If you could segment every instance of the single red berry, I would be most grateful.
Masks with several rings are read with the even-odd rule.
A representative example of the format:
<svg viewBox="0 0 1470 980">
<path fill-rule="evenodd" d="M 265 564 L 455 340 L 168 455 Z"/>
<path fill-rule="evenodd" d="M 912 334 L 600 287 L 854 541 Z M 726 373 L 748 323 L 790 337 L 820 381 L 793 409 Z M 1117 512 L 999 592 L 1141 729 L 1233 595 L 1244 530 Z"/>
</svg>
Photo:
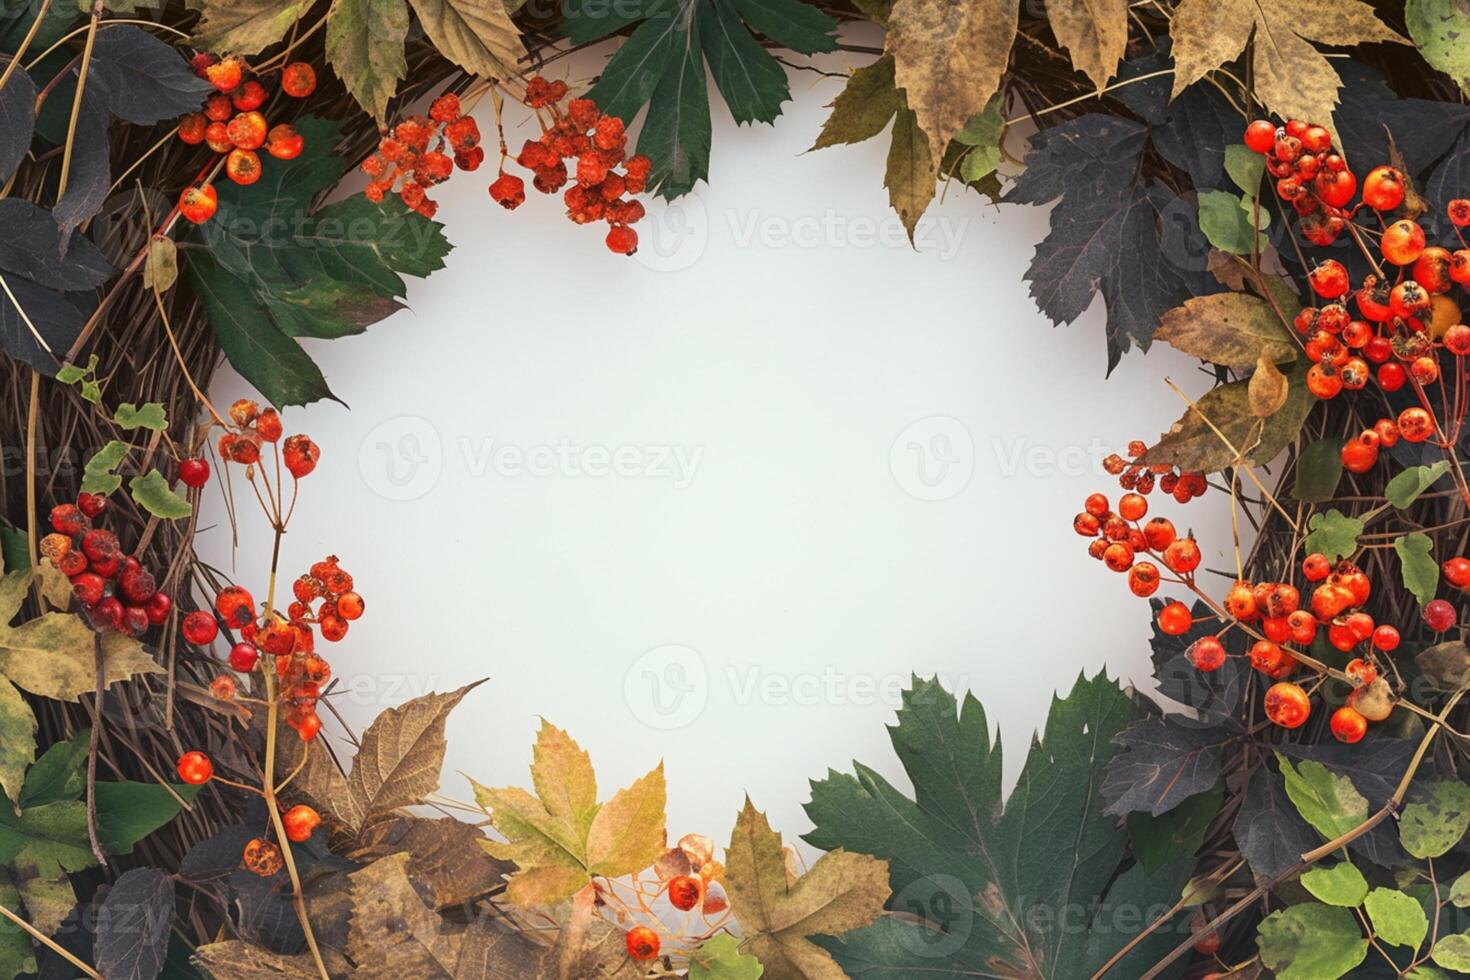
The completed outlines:
<svg viewBox="0 0 1470 980">
<path fill-rule="evenodd" d="M 200 458 L 188 458 L 180 461 L 178 471 L 181 482 L 192 488 L 203 487 L 210 477 L 210 466 L 207 460 Z"/>
<path fill-rule="evenodd" d="M 200 224 L 210 219 L 217 210 L 217 192 L 210 183 L 198 186 L 190 186 L 182 192 L 178 206 L 180 214 L 193 224 Z"/>
<path fill-rule="evenodd" d="M 1175 539 L 1166 549 L 1163 556 L 1166 564 L 1173 571 L 1179 574 L 1186 574 L 1193 571 L 1200 564 L 1201 554 L 1197 545 L 1192 537 Z"/>
<path fill-rule="evenodd" d="M 1314 582 L 1324 580 L 1331 571 L 1331 564 L 1324 554 L 1318 553 L 1311 553 L 1303 561 L 1302 569 L 1305 579 Z"/>
<path fill-rule="evenodd" d="M 211 760 L 205 753 L 196 750 L 187 752 L 178 759 L 176 767 L 179 776 L 187 785 L 201 785 L 209 781 L 213 775 L 213 768 Z"/>
<path fill-rule="evenodd" d="M 146 603 L 145 611 L 149 624 L 155 626 L 161 625 L 167 618 L 171 609 L 172 601 L 168 595 L 162 592 L 155 592 Z"/>
<path fill-rule="evenodd" d="M 1244 136 L 1244 144 L 1255 152 L 1263 154 L 1270 152 L 1275 146 L 1277 127 L 1267 120 L 1255 120 L 1247 126 Z"/>
<path fill-rule="evenodd" d="M 1349 289 L 1349 280 L 1346 268 L 1335 259 L 1329 259 L 1314 268 L 1309 275 L 1309 282 L 1316 293 L 1326 299 L 1336 299 L 1346 294 Z"/>
<path fill-rule="evenodd" d="M 293 842 L 300 843 L 309 840 L 313 832 L 321 824 L 321 819 L 317 811 L 308 806 L 298 804 L 287 810 L 282 816 L 282 822 L 287 838 Z"/>
<path fill-rule="evenodd" d="M 1422 227 L 1413 220 L 1403 219 L 1393 223 L 1385 230 L 1381 242 L 1382 254 L 1387 261 L 1393 264 L 1403 266 L 1410 265 L 1416 261 L 1426 246 L 1425 234 Z"/>
<path fill-rule="evenodd" d="M 1192 626 L 1193 620 L 1191 611 L 1183 602 L 1172 601 L 1163 606 L 1157 617 L 1157 623 L 1160 631 L 1167 635 L 1175 636 L 1187 633 Z"/>
<path fill-rule="evenodd" d="M 669 899 L 673 907 L 681 911 L 689 911 L 699 903 L 703 890 L 701 878 L 687 875 L 674 877 L 670 880 L 668 886 Z"/>
<path fill-rule="evenodd" d="M 245 642 L 240 642 L 231 647 L 228 657 L 228 661 L 232 669 L 242 673 L 249 673 L 254 669 L 258 661 L 258 651 L 254 644 Z"/>
<path fill-rule="evenodd" d="M 205 78 L 221 93 L 229 93 L 235 90 L 240 84 L 242 80 L 242 64 L 237 58 L 227 58 L 208 66 L 205 70 Z"/>
<path fill-rule="evenodd" d="M 1336 710 L 1330 718 L 1330 728 L 1333 735 L 1339 741 L 1350 744 L 1360 741 L 1365 735 L 1367 728 L 1367 719 L 1361 713 L 1351 706 L 1344 705 Z"/>
<path fill-rule="evenodd" d="M 1207 636 L 1201 638 L 1190 645 L 1185 654 L 1189 662 L 1197 669 L 1203 672 L 1212 672 L 1220 668 L 1226 660 L 1226 651 L 1218 638 L 1213 636 Z"/>
<path fill-rule="evenodd" d="M 1279 726 L 1294 730 L 1304 724 L 1310 715 L 1310 701 L 1304 690 L 1296 684 L 1288 682 L 1279 682 L 1267 690 L 1264 700 L 1264 710 L 1268 719 Z"/>
<path fill-rule="evenodd" d="M 314 90 L 317 82 L 314 70 L 310 64 L 298 61 L 287 65 L 282 69 L 281 86 L 282 90 L 288 95 L 295 98 L 304 98 L 310 95 Z"/>
<path fill-rule="evenodd" d="M 208 121 L 203 114 L 198 112 L 185 115 L 180 121 L 178 127 L 178 135 L 181 141 L 190 145 L 196 145 L 204 141 Z"/>
<path fill-rule="evenodd" d="M 1395 627 L 1386 624 L 1377 627 L 1372 634 L 1372 643 L 1375 648 L 1384 652 L 1390 652 L 1396 649 L 1401 641 L 1400 633 Z"/>
<path fill-rule="evenodd" d="M 489 193 L 493 200 L 508 210 L 513 210 L 525 202 L 525 190 L 523 180 L 519 177 L 502 172 L 496 180 L 489 186 Z"/>
<path fill-rule="evenodd" d="M 658 936 L 651 928 L 644 926 L 636 926 L 628 931 L 625 938 L 626 948 L 631 958 L 637 961 L 648 961 L 657 957 L 660 947 L 660 941 Z"/>
<path fill-rule="evenodd" d="M 311 473 L 315 468 L 320 456 L 319 447 L 305 434 L 298 434 L 287 438 L 282 448 L 283 458 L 287 468 L 294 478 L 299 479 Z"/>
<path fill-rule="evenodd" d="M 1425 605 L 1422 613 L 1425 623 L 1436 633 L 1446 632 L 1456 624 L 1458 618 L 1456 610 L 1450 603 L 1442 599 L 1434 599 Z"/>
<path fill-rule="evenodd" d="M 194 611 L 185 616 L 182 625 L 182 629 L 185 639 L 194 644 L 202 646 L 211 643 L 215 638 L 218 632 L 218 625 L 213 615 L 204 611 Z"/>
<path fill-rule="evenodd" d="M 274 158 L 288 160 L 298 157 L 304 151 L 304 139 L 293 125 L 282 123 L 270 128 L 266 138 L 266 150 Z"/>
<path fill-rule="evenodd" d="M 1446 559 L 1442 564 L 1442 571 L 1445 579 L 1451 586 L 1463 590 L 1470 586 L 1470 560 L 1462 556 L 1456 556 Z"/>
</svg>

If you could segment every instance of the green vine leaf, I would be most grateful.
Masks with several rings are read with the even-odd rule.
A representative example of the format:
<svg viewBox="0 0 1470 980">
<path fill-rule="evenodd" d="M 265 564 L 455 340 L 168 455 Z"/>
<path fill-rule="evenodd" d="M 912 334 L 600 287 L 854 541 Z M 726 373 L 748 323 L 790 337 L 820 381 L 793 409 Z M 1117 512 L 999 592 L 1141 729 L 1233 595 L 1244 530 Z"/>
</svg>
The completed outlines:
<svg viewBox="0 0 1470 980">
<path fill-rule="evenodd" d="M 1232 143 L 1224 149 L 1224 168 L 1229 177 L 1246 196 L 1252 198 L 1258 193 L 1265 167 L 1265 157 L 1240 143 Z"/>
<path fill-rule="evenodd" d="M 1470 972 L 1470 933 L 1459 933 L 1440 938 L 1433 948 L 1431 955 L 1433 962 L 1447 970 L 1463 972 Z"/>
<path fill-rule="evenodd" d="M 1410 854 L 1421 859 L 1440 857 L 1458 844 L 1470 829 L 1470 787 L 1461 781 L 1443 780 L 1432 784 L 1424 800 L 1410 803 L 1404 808 L 1399 824 L 1401 842 Z"/>
<path fill-rule="evenodd" d="M 1137 811 L 1127 814 L 1126 826 L 1134 855 L 1150 874 L 1177 860 L 1193 856 L 1203 843 L 1209 827 L 1221 809 L 1224 797 L 1224 784 L 1221 780 L 1210 790 L 1193 796 L 1161 815 L 1154 816 L 1145 811 Z"/>
<path fill-rule="evenodd" d="M 326 28 L 326 55 L 328 62 L 358 103 L 381 123 L 386 120 L 387 105 L 408 72 L 404 46 L 409 27 L 409 11 L 405 0 L 338 0 L 329 9 Z"/>
<path fill-rule="evenodd" d="M 121 485 L 121 477 L 114 472 L 126 456 L 131 446 L 118 440 L 111 440 L 89 459 L 84 467 L 80 491 L 105 496 L 116 491 Z"/>
<path fill-rule="evenodd" d="M 1427 934 L 1429 925 L 1424 909 L 1417 900 L 1397 890 L 1380 887 L 1372 890 L 1365 899 L 1364 906 L 1369 916 L 1377 939 L 1390 945 L 1405 946 L 1412 950 L 1417 950 Z"/>
<path fill-rule="evenodd" d="M 1407 0 L 1404 10 L 1405 27 L 1426 61 L 1434 68 L 1448 75 L 1463 87 L 1470 86 L 1470 47 L 1465 42 L 1470 36 L 1470 8 L 1458 0 Z"/>
<path fill-rule="evenodd" d="M 1285 781 L 1287 794 L 1303 818 L 1328 840 L 1335 839 L 1360 824 L 1367 816 L 1368 802 L 1357 790 L 1347 776 L 1335 774 L 1324 765 L 1313 760 L 1302 760 L 1297 766 L 1278 752 L 1276 756 Z"/>
<path fill-rule="evenodd" d="M 1449 900 L 1456 908 L 1470 908 L 1470 872 L 1465 872 L 1454 881 L 1449 892 Z"/>
<path fill-rule="evenodd" d="M 1223 251 L 1244 256 L 1253 254 L 1253 237 L 1255 238 L 1254 251 L 1263 251 L 1268 243 L 1263 231 L 1257 229 L 1253 223 L 1253 203 L 1231 192 L 1210 190 L 1198 194 L 1198 217 L 1200 228 L 1211 245 Z"/>
<path fill-rule="evenodd" d="M 1397 509 L 1406 509 L 1416 501 L 1420 495 L 1430 489 L 1448 469 L 1448 461 L 1441 460 L 1431 465 L 1411 467 L 1394 476 L 1387 485 L 1385 492 L 1386 499 Z"/>
<path fill-rule="evenodd" d="M 1400 559 L 1402 577 L 1405 588 L 1414 595 L 1421 607 L 1434 598 L 1438 586 L 1440 571 L 1432 556 L 1433 543 L 1429 536 L 1419 531 L 1401 536 L 1394 540 L 1393 546 Z"/>
<path fill-rule="evenodd" d="M 1329 438 L 1314 441 L 1304 448 L 1297 462 L 1296 478 L 1291 495 L 1302 502 L 1315 503 L 1331 500 L 1335 495 L 1343 471 L 1341 439 Z"/>
<path fill-rule="evenodd" d="M 690 954 L 688 977 L 692 980 L 758 980 L 763 976 L 764 968 L 756 957 L 739 952 L 739 942 L 728 933 L 721 933 L 703 944 Z"/>
<path fill-rule="evenodd" d="M 129 482 L 129 490 L 133 500 L 154 516 L 166 519 L 178 519 L 188 517 L 193 513 L 191 504 L 172 490 L 163 476 L 157 469 L 152 469 L 146 474 L 132 478 Z"/>
<path fill-rule="evenodd" d="M 156 401 L 145 404 L 140 408 L 131 403 L 123 403 L 118 406 L 114 419 L 120 428 L 129 431 L 139 428 L 144 428 L 154 431 L 163 431 L 167 429 L 168 424 L 164 406 Z"/>
<path fill-rule="evenodd" d="M 1361 964 L 1367 954 L 1368 942 L 1360 933 L 1357 921 L 1348 909 L 1307 902 L 1277 911 L 1265 919 L 1259 927 L 1257 939 L 1262 964 L 1274 972 L 1278 980 L 1334 980 L 1347 974 Z"/>
<path fill-rule="evenodd" d="M 38 723 L 32 710 L 17 688 L 9 681 L 0 676 L 0 788 L 11 801 L 19 799 L 25 771 L 34 760 Z"/>
<path fill-rule="evenodd" d="M 1349 861 L 1344 860 L 1332 866 L 1319 865 L 1309 869 L 1301 875 L 1300 882 L 1307 891 L 1325 904 L 1353 909 L 1362 904 L 1369 891 L 1368 883 L 1360 871 Z"/>
<path fill-rule="evenodd" d="M 1364 522 L 1356 518 L 1347 517 L 1334 507 L 1323 513 L 1315 513 L 1309 518 L 1308 525 L 1309 533 L 1302 543 L 1306 553 L 1322 553 L 1331 560 L 1350 556 L 1357 550 L 1359 537 L 1364 529 Z"/>
</svg>

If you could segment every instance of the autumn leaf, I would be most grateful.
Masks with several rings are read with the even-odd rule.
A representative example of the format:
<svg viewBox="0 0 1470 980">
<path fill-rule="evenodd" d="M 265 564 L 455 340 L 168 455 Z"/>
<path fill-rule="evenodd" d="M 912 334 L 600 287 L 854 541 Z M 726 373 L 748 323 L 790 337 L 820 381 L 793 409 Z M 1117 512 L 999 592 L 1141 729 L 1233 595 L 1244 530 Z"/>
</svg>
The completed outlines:
<svg viewBox="0 0 1470 980">
<path fill-rule="evenodd" d="M 790 881 L 781 838 L 747 796 L 726 852 L 725 883 L 731 906 L 745 934 L 741 949 L 755 957 L 774 978 L 839 978 L 847 976 L 827 952 L 810 941 L 809 935 L 838 935 L 869 925 L 880 914 L 889 895 L 888 861 L 839 849 L 824 854 L 806 873 Z"/>
<path fill-rule="evenodd" d="M 203 12 L 192 43 L 209 51 L 244 55 L 253 55 L 281 39 L 290 28 L 312 5 L 313 0 L 190 0 L 190 6 Z"/>
<path fill-rule="evenodd" d="M 906 107 L 899 109 L 894 126 L 886 167 L 885 186 L 889 192 L 890 204 L 898 215 L 912 241 L 917 222 L 935 195 L 937 167 L 930 145 L 917 125 L 915 113 Z"/>
<path fill-rule="evenodd" d="M 1058 42 L 1068 49 L 1074 66 L 1088 76 L 1101 91 L 1124 56 L 1128 37 L 1128 0 L 1047 0 L 1046 9 L 1051 28 Z"/>
<path fill-rule="evenodd" d="M 412 4 L 425 31 L 440 53 L 471 74 L 502 78 L 518 75 L 517 61 L 525 54 L 525 48 L 502 0 L 412 0 Z"/>
<path fill-rule="evenodd" d="M 1017 29 L 1020 0 L 895 0 L 889 16 L 885 50 L 894 57 L 896 85 L 906 93 L 907 103 L 928 140 L 932 161 L 939 161 L 952 137 L 975 115 L 983 111 L 1000 87 Z"/>
<path fill-rule="evenodd" d="M 380 122 L 385 121 L 387 105 L 407 71 L 404 45 L 409 25 L 409 12 L 405 0 L 335 0 L 328 14 L 325 39 L 327 60 L 357 102 Z"/>
<path fill-rule="evenodd" d="M 1175 9 L 1170 30 L 1175 67 L 1172 98 L 1209 72 L 1235 59 L 1254 37 L 1252 64 L 1253 92 L 1274 115 L 1319 123 L 1332 129 L 1332 119 L 1342 81 L 1327 59 L 1310 42 L 1343 47 L 1372 42 L 1410 43 L 1379 20 L 1370 5 L 1360 0 L 1279 0 L 1270 4 L 1254 0 L 1182 0 Z"/>
<path fill-rule="evenodd" d="M 1188 355 L 1239 370 L 1251 368 L 1261 357 L 1269 357 L 1272 362 L 1279 363 L 1295 359 L 1297 349 L 1278 316 L 1265 300 L 1240 292 L 1225 292 L 1191 298 L 1182 305 L 1165 313 L 1152 339 L 1163 341 Z"/>
<path fill-rule="evenodd" d="M 1305 387 L 1305 364 L 1299 360 L 1286 374 L 1288 392 L 1285 404 L 1262 423 L 1253 410 L 1249 379 L 1232 382 L 1213 388 L 1186 410 L 1184 414 L 1139 460 L 1147 465 L 1168 463 L 1183 470 L 1216 472 L 1235 464 L 1238 452 L 1245 461 L 1256 464 L 1267 464 L 1296 437 L 1314 400 Z"/>
<path fill-rule="evenodd" d="M 618 877 L 652 865 L 667 848 L 664 825 L 665 785 L 662 764 L 604 803 L 598 804 L 595 773 L 589 757 L 566 732 L 544 720 L 533 752 L 532 777 L 536 795 L 515 787 L 491 789 L 471 780 L 478 804 L 490 814 L 493 827 L 508 839 L 506 843 L 483 841 L 482 846 L 494 858 L 514 862 L 521 870 L 509 879 L 506 898 L 518 906 L 553 905 L 571 896 L 595 876 Z"/>
</svg>

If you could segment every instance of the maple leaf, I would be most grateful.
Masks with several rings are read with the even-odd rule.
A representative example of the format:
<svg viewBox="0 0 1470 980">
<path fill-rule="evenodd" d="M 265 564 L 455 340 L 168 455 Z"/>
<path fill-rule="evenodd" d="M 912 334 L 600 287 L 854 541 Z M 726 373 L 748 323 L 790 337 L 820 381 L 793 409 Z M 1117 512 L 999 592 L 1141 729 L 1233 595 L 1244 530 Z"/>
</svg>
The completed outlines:
<svg viewBox="0 0 1470 980">
<path fill-rule="evenodd" d="M 1116 69 L 1125 52 L 1128 36 L 1128 0 L 1047 0 L 1046 9 L 1049 22 L 1056 40 L 1069 50 L 1074 66 L 1088 76 L 1101 91 Z"/>
<path fill-rule="evenodd" d="M 494 858 L 514 862 L 521 870 L 509 879 L 506 895 L 510 903 L 521 906 L 551 905 L 571 896 L 595 876 L 618 877 L 651 866 L 667 849 L 665 826 L 665 784 L 662 764 L 604 803 L 597 803 L 596 777 L 589 757 L 566 732 L 543 720 L 533 753 L 532 776 L 535 794 L 514 787 L 488 788 L 471 779 L 477 802 L 490 814 L 493 827 L 507 838 L 507 842 L 482 841 L 482 846 Z"/>
<path fill-rule="evenodd" d="M 1235 59 L 1254 37 L 1252 64 L 1253 93 L 1276 115 L 1319 123 L 1330 128 L 1342 81 L 1327 59 L 1310 42 L 1343 46 L 1374 42 L 1411 43 L 1379 20 L 1370 4 L 1357 0 L 1182 0 L 1175 9 L 1170 29 L 1175 63 L 1173 96 L 1209 72 Z"/>
<path fill-rule="evenodd" d="M 951 140 L 973 116 L 983 111 L 1000 87 L 1018 25 L 1020 0 L 895 0 L 888 18 L 885 50 L 894 57 L 896 85 L 905 92 L 918 126 L 928 138 L 932 163 L 936 168 Z"/>
<path fill-rule="evenodd" d="M 869 925 L 881 912 L 889 896 L 888 861 L 836 848 L 823 856 L 805 874 L 790 880 L 781 838 L 747 796 L 734 828 L 725 861 L 725 884 L 731 905 L 745 935 L 741 950 L 754 956 L 773 978 L 838 978 L 846 975 L 828 953 L 808 939 L 814 934 L 837 935 Z"/>
</svg>

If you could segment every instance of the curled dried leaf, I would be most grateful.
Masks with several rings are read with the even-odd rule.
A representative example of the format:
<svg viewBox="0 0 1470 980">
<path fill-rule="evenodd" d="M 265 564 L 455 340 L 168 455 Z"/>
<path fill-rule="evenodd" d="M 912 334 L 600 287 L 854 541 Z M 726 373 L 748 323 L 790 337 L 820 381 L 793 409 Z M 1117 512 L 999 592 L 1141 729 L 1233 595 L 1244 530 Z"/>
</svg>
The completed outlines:
<svg viewBox="0 0 1470 980">
<path fill-rule="evenodd" d="M 1286 377 L 1269 357 L 1263 355 L 1258 359 L 1256 370 L 1250 379 L 1248 387 L 1248 399 L 1251 412 L 1258 418 L 1265 419 L 1275 415 L 1285 405 L 1289 392 L 1289 384 Z"/>
</svg>

